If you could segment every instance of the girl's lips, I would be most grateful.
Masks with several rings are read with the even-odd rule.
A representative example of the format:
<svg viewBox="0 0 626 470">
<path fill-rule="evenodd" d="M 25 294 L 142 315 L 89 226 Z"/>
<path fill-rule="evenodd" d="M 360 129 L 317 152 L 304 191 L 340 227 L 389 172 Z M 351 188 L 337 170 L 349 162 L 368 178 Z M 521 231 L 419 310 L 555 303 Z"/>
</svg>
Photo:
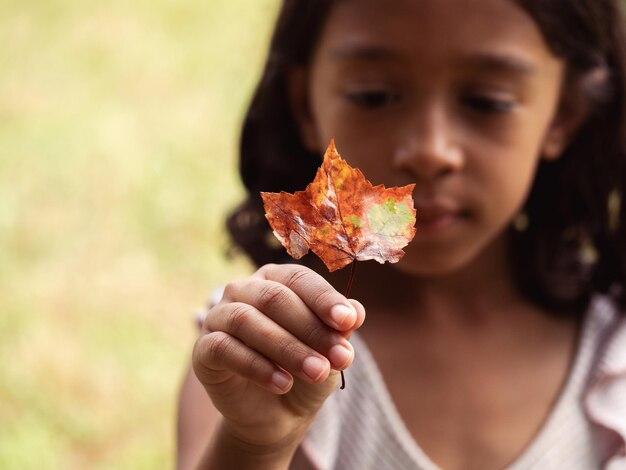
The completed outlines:
<svg viewBox="0 0 626 470">
<path fill-rule="evenodd" d="M 458 222 L 462 216 L 462 212 L 456 209 L 430 206 L 432 207 L 416 207 L 416 229 L 417 233 L 439 234 L 449 228 Z"/>
</svg>

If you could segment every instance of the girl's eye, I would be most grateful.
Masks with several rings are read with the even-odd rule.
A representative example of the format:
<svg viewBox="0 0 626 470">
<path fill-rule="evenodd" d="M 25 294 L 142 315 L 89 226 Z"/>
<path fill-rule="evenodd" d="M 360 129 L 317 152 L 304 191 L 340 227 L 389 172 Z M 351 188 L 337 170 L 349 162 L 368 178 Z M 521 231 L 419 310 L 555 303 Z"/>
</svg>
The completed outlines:
<svg viewBox="0 0 626 470">
<path fill-rule="evenodd" d="M 361 107 L 371 109 L 381 108 L 390 105 L 398 100 L 398 96 L 388 91 L 376 90 L 368 91 L 351 92 L 346 94 L 346 99 L 351 102 Z"/>
<path fill-rule="evenodd" d="M 512 111 L 516 103 L 512 100 L 500 99 L 487 96 L 476 95 L 465 97 L 463 100 L 464 104 L 470 108 L 480 113 L 486 114 L 495 113 L 502 113 Z"/>
</svg>

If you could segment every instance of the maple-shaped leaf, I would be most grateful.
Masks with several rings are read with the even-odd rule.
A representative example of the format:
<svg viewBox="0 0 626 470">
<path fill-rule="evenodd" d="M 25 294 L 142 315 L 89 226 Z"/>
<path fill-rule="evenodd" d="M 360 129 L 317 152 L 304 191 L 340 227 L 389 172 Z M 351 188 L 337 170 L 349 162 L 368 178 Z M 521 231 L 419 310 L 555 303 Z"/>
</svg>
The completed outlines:
<svg viewBox="0 0 626 470">
<path fill-rule="evenodd" d="M 350 167 L 339 155 L 332 139 L 313 182 L 304 190 L 291 194 L 285 192 L 277 193 L 261 192 L 267 218 L 276 236 L 293 258 L 299 259 L 311 250 L 320 257 L 330 271 L 338 270 L 356 260 L 375 260 L 381 263 L 399 261 L 404 254 L 403 248 L 410 242 L 415 234 L 416 213 L 412 200 L 413 184 L 402 187 L 386 188 L 382 185 L 373 186 L 358 169 Z"/>
</svg>

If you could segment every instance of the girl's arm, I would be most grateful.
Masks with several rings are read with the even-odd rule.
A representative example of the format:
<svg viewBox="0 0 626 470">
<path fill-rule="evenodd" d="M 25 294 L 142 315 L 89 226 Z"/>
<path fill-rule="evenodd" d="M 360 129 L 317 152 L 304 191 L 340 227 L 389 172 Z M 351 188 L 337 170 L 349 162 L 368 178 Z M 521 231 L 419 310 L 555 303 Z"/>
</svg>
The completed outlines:
<svg viewBox="0 0 626 470">
<path fill-rule="evenodd" d="M 177 450 L 176 469 L 181 470 L 196 469 L 217 427 L 221 415 L 212 404 L 204 388 L 196 377 L 190 365 L 187 371 L 183 381 L 179 397 L 177 421 Z"/>
</svg>

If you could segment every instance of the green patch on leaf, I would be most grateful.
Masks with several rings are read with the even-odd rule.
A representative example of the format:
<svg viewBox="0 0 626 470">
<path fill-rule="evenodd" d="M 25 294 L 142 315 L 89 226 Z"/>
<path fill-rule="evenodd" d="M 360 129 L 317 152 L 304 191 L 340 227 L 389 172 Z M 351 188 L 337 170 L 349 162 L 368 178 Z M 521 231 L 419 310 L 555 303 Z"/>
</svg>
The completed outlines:
<svg viewBox="0 0 626 470">
<path fill-rule="evenodd" d="M 387 199 L 384 204 L 389 212 L 395 214 L 396 212 L 396 201 L 394 197 Z"/>
<path fill-rule="evenodd" d="M 393 236 L 404 235 L 409 232 L 415 221 L 415 217 L 407 204 L 403 203 L 398 203 L 395 198 L 390 198 L 380 204 L 375 204 L 370 207 L 367 213 L 367 217 L 371 232 L 384 236 Z"/>
<path fill-rule="evenodd" d="M 343 219 L 347 222 L 351 224 L 356 228 L 360 228 L 364 225 L 362 221 L 358 216 L 354 215 L 351 215 Z"/>
</svg>

